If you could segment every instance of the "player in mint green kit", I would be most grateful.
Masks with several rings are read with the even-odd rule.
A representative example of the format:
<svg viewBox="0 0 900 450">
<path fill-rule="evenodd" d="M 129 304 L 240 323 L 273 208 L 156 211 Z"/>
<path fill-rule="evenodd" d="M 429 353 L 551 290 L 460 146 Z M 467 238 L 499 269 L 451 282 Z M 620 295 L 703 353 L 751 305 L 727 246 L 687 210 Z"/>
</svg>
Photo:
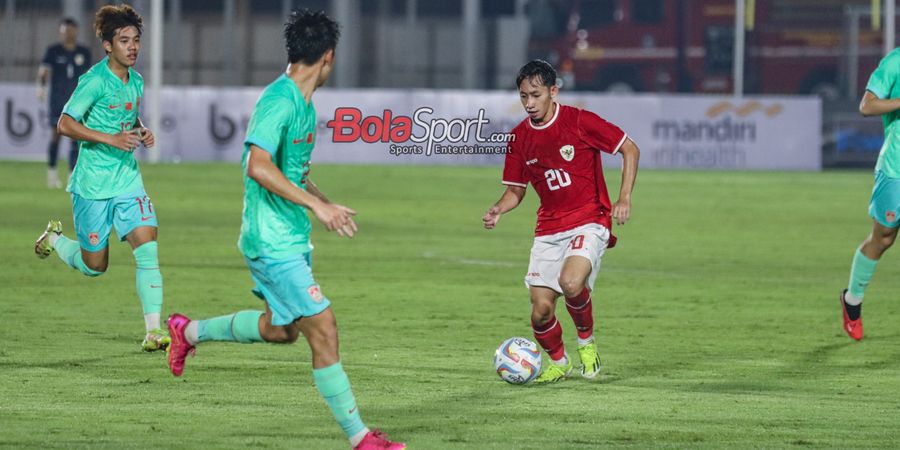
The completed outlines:
<svg viewBox="0 0 900 450">
<path fill-rule="evenodd" d="M 315 90 L 327 81 L 332 69 L 339 32 L 337 23 L 323 13 L 299 10 L 292 13 L 285 27 L 289 64 L 286 72 L 264 89 L 249 122 L 243 157 L 244 205 L 239 244 L 255 286 L 253 293 L 265 302 L 266 310 L 245 311 L 205 320 L 192 320 L 181 314 L 170 315 L 168 325 L 172 339 L 168 354 L 169 367 L 175 376 L 182 376 L 186 357 L 199 343 L 208 341 L 294 343 L 302 332 L 312 350 L 313 380 L 354 449 L 405 449 L 405 444 L 390 441 L 384 434 L 367 428 L 361 419 L 351 387 L 340 361 L 336 320 L 329 302 L 312 276 L 311 263 L 310 223 L 306 209 L 311 210 L 319 221 L 342 237 L 353 237 L 357 229 L 352 217 L 356 213 L 347 207 L 330 202 L 308 177 L 316 130 L 317 118 L 311 99 Z"/>
<path fill-rule="evenodd" d="M 108 239 L 113 226 L 120 240 L 125 240 L 131 245 L 136 263 L 136 287 L 142 305 L 146 332 L 142 346 L 144 352 L 165 349 L 169 342 L 168 334 L 159 327 L 163 295 L 157 252 L 157 216 L 145 190 L 134 152 L 140 143 L 151 148 L 154 144 L 154 135 L 140 123 L 139 111 L 143 90 L 143 79 L 133 68 L 140 49 L 142 19 L 129 5 L 103 6 L 96 14 L 94 27 L 108 55 L 79 78 L 78 85 L 64 108 L 58 124 L 59 134 L 80 142 L 80 157 L 66 189 L 71 193 L 76 241 L 63 236 L 61 222 L 53 219 L 35 243 L 35 251 L 39 258 L 45 258 L 55 251 L 64 263 L 88 276 L 95 277 L 104 273 L 108 265 Z"/>
<path fill-rule="evenodd" d="M 869 214 L 873 219 L 872 231 L 855 253 L 852 264 L 848 288 L 841 293 L 844 331 L 852 338 L 859 341 L 863 336 L 861 309 L 863 296 L 880 258 L 893 244 L 900 226 L 900 119 L 900 54 L 900 49 L 895 49 L 883 58 L 870 78 L 859 108 L 862 115 L 867 116 L 878 115 L 882 117 L 885 138 L 875 169 L 875 181 L 869 207 Z"/>
</svg>

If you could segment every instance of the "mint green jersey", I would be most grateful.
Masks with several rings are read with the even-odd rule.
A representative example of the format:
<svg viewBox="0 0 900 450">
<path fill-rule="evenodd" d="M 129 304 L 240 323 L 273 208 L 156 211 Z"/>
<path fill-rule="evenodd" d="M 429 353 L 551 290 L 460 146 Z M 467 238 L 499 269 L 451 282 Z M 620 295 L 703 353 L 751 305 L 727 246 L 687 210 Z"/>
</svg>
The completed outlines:
<svg viewBox="0 0 900 450">
<path fill-rule="evenodd" d="M 115 134 L 134 127 L 138 117 L 144 83 L 140 74 L 132 68 L 128 69 L 128 83 L 124 82 L 109 69 L 107 56 L 79 78 L 77 86 L 62 112 L 90 129 L 110 134 Z M 81 141 L 78 162 L 67 186 L 67 191 L 77 194 L 86 199 L 105 199 L 112 198 L 143 187 L 141 175 L 133 152 L 123 151 L 105 144 Z"/>
<path fill-rule="evenodd" d="M 244 188 L 244 203 L 239 247 L 244 255 L 249 258 L 267 257 L 282 258 L 295 254 L 309 252 L 312 248 L 309 237 L 311 225 L 305 208 L 268 191 L 246 175 L 251 144 L 271 154 L 274 163 L 290 181 L 305 190 L 317 122 L 315 110 L 311 101 L 308 105 L 297 85 L 284 74 L 266 87 L 257 102 L 249 123 L 242 161 Z"/>
<path fill-rule="evenodd" d="M 882 115 L 884 131 L 884 140 L 875 169 L 880 170 L 889 178 L 900 178 L 900 120 L 900 109 L 886 114 Z M 881 99 L 895 99 L 900 98 L 900 49 L 895 49 L 883 58 L 869 79 L 866 89 Z"/>
</svg>

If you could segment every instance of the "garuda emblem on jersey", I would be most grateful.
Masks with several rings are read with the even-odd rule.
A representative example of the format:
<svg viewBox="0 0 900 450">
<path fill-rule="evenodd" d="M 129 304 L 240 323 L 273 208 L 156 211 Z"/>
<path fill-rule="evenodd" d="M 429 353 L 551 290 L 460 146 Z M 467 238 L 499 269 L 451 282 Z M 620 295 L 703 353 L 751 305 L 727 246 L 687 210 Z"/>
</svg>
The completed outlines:
<svg viewBox="0 0 900 450">
<path fill-rule="evenodd" d="M 74 56 L 74 61 L 75 65 L 80 66 L 84 64 L 85 60 L 84 55 L 83 55 L 79 53 Z"/>
<path fill-rule="evenodd" d="M 560 148 L 560 153 L 564 160 L 569 162 L 573 160 L 575 151 L 574 146 L 570 145 L 565 145 Z"/>
</svg>

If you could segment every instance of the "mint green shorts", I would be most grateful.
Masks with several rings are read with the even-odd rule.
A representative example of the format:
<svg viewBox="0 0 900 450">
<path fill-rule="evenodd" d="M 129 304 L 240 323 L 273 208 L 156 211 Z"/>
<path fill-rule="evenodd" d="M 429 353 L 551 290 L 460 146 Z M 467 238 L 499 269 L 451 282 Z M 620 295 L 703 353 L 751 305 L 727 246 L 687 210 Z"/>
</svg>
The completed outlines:
<svg viewBox="0 0 900 450">
<path fill-rule="evenodd" d="M 869 215 L 882 225 L 889 228 L 897 228 L 900 224 L 900 179 L 887 177 L 880 169 L 875 175 L 875 181 L 869 207 Z"/>
<path fill-rule="evenodd" d="M 130 193 L 107 199 L 86 199 L 75 193 L 71 194 L 73 208 L 74 226 L 79 243 L 82 248 L 91 252 L 99 251 L 108 246 L 108 239 L 113 226 L 120 241 L 125 240 L 126 236 L 136 228 L 144 226 L 158 227 L 157 217 L 152 204 L 143 187 L 141 187 Z"/>
<path fill-rule="evenodd" d="M 311 251 L 293 256 L 279 259 L 263 257 L 253 259 L 245 257 L 255 286 L 252 292 L 261 299 L 266 301 L 272 313 L 272 324 L 278 326 L 285 326 L 302 317 L 308 317 L 316 315 L 322 312 L 330 306 L 330 302 L 322 293 L 311 272 Z"/>
</svg>

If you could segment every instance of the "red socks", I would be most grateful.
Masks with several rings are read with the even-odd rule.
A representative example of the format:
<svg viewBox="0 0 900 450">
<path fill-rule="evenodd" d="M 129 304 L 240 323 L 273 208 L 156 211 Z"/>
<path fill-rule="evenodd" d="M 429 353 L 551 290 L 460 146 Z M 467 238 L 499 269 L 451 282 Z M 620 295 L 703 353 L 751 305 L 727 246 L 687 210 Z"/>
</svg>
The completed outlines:
<svg viewBox="0 0 900 450">
<path fill-rule="evenodd" d="M 565 351 L 562 336 L 562 329 L 555 315 L 550 321 L 543 325 L 538 325 L 532 320 L 532 325 L 534 336 L 540 345 L 555 362 L 561 359 L 565 356 Z"/>
<path fill-rule="evenodd" d="M 566 307 L 573 320 L 577 330 L 578 337 L 583 340 L 589 339 L 593 333 L 593 326 L 594 324 L 592 311 L 591 290 L 585 287 L 581 293 L 574 297 L 566 297 Z"/>
<path fill-rule="evenodd" d="M 585 287 L 581 293 L 574 297 L 566 297 L 566 307 L 574 322 L 580 343 L 592 338 L 594 324 L 592 311 L 591 290 Z M 555 362 L 566 356 L 562 336 L 562 328 L 557 318 L 553 316 L 545 325 L 538 325 L 532 320 L 533 335 L 539 344 Z"/>
</svg>

